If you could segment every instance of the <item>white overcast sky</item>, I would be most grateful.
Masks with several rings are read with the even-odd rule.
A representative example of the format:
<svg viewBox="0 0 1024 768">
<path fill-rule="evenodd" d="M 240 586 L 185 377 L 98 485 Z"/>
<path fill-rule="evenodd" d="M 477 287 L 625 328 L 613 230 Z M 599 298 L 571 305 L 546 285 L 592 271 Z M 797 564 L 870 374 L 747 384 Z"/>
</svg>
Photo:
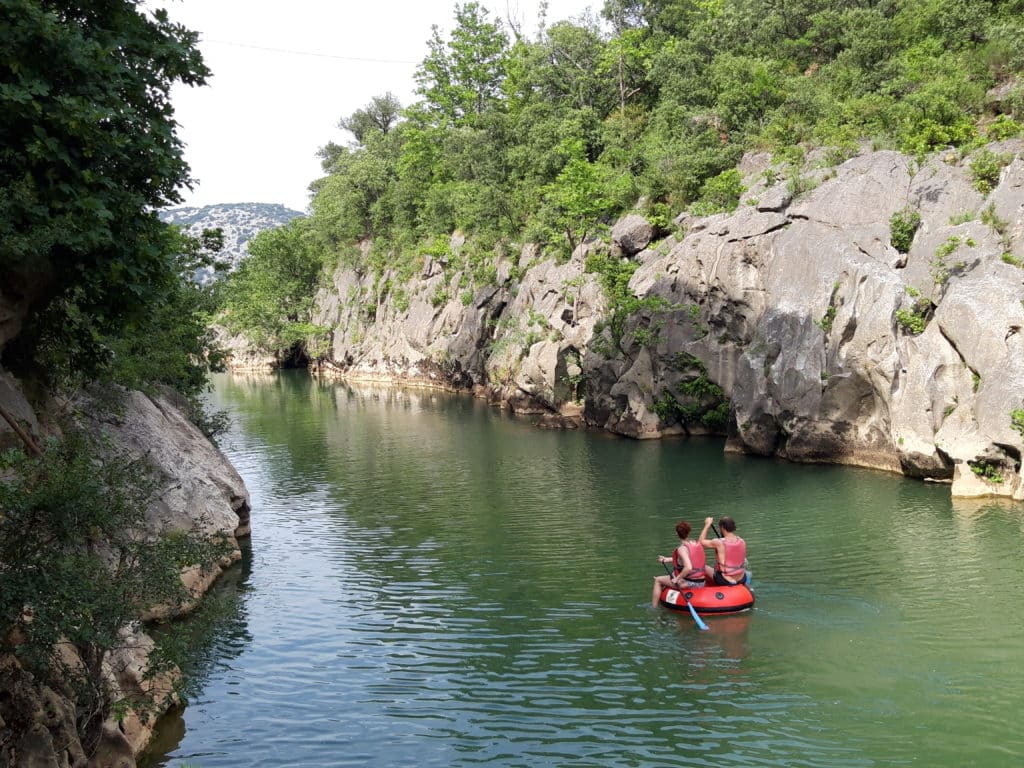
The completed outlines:
<svg viewBox="0 0 1024 768">
<path fill-rule="evenodd" d="M 339 119 L 366 105 L 373 97 L 391 90 L 406 106 L 414 100 L 414 72 L 426 53 L 433 23 L 439 26 L 446 41 L 453 25 L 455 0 L 176 0 L 147 0 L 146 8 L 165 7 L 172 19 L 200 33 L 200 47 L 213 76 L 203 88 L 174 87 L 172 98 L 195 184 L 193 191 L 183 190 L 186 205 L 253 202 L 278 203 L 303 211 L 308 205 L 307 185 L 322 174 L 315 151 L 329 141 L 346 144 L 352 137 L 336 127 Z M 494 16 L 518 18 L 527 36 L 534 37 L 539 0 L 484 0 L 480 3 Z M 576 17 L 590 7 L 599 12 L 603 0 L 549 0 L 548 24 Z"/>
</svg>

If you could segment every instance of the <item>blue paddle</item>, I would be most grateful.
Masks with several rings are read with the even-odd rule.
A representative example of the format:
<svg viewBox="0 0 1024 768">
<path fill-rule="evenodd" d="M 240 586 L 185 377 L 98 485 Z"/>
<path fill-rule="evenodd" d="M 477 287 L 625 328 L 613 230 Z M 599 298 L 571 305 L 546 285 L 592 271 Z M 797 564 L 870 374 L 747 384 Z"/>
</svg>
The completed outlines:
<svg viewBox="0 0 1024 768">
<path fill-rule="evenodd" d="M 700 618 L 696 610 L 690 602 L 684 598 L 687 607 L 690 613 L 699 629 L 705 631 L 709 629 L 705 622 Z M 667 564 L 663 562 L 662 564 L 669 576 L 673 575 Z"/>
</svg>

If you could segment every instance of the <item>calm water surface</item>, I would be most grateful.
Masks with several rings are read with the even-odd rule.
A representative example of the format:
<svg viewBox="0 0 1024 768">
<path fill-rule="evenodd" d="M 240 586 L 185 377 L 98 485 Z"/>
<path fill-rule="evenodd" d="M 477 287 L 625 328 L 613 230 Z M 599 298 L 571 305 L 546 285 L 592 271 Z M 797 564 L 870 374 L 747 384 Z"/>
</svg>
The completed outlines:
<svg viewBox="0 0 1024 768">
<path fill-rule="evenodd" d="M 467 398 L 428 392 L 319 383 L 300 373 L 261 379 L 219 378 L 214 399 L 234 417 L 233 431 L 221 442 L 253 494 L 252 550 L 219 588 L 226 611 L 196 635 L 193 699 L 180 718 L 166 718 L 153 766 L 417 766 L 1024 766 L 1024 606 L 1024 505 L 951 502 L 948 490 L 875 472 L 725 456 L 719 440 L 635 442 L 594 433 L 545 431 Z M 708 619 L 710 631 L 699 632 L 689 616 L 649 608 L 650 578 L 662 571 L 654 557 L 672 550 L 676 520 L 734 515 L 748 544 L 758 605 L 748 614 Z"/>
</svg>

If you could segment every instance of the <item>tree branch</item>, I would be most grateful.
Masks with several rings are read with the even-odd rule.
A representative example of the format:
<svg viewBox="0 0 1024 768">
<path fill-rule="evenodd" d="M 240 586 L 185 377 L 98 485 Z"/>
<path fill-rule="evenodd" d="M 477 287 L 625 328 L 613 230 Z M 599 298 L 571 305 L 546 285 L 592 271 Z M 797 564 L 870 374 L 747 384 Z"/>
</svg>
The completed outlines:
<svg viewBox="0 0 1024 768">
<path fill-rule="evenodd" d="M 37 457 L 42 456 L 42 451 L 31 437 L 21 426 L 13 416 L 4 408 L 0 405 L 0 414 L 22 441 L 24 443 L 29 454 Z"/>
</svg>

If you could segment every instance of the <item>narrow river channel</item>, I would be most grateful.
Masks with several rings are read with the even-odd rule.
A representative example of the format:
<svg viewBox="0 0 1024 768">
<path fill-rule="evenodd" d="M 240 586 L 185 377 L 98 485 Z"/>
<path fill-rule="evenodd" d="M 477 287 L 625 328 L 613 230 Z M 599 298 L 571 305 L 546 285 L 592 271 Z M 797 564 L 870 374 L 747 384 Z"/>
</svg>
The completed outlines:
<svg viewBox="0 0 1024 768">
<path fill-rule="evenodd" d="M 253 504 L 251 551 L 217 591 L 226 609 L 195 635 L 192 699 L 180 717 L 166 718 L 148 767 L 333 766 L 802 766 L 1024 766 L 1024 504 L 950 501 L 949 489 L 870 471 L 724 455 L 720 439 L 637 442 L 592 432 L 546 431 L 466 397 L 433 392 L 322 383 L 297 372 L 262 378 L 218 377 L 213 398 L 234 420 L 221 445 L 248 484 Z M 676 520 L 732 514 L 747 541 L 757 603 L 750 613 L 708 619 L 709 630 L 701 633 L 689 616 L 649 607 L 651 577 L 663 572 L 655 556 L 672 552 Z"/>
</svg>

